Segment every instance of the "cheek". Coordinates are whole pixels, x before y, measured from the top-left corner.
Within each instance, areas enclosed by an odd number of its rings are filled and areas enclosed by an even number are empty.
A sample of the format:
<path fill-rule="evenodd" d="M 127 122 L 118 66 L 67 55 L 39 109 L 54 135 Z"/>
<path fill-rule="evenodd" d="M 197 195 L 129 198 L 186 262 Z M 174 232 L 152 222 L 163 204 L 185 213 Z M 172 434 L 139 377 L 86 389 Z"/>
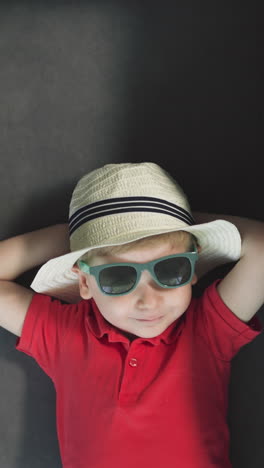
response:
<path fill-rule="evenodd" d="M 94 293 L 93 298 L 97 305 L 102 315 L 106 319 L 111 323 L 118 325 L 118 323 L 123 321 L 127 317 L 129 309 L 131 311 L 131 304 L 128 296 L 113 297 L 102 294 L 98 288 Z"/>
<path fill-rule="evenodd" d="M 168 295 L 167 294 L 166 300 L 167 304 L 169 304 L 172 306 L 177 306 L 182 308 L 186 310 L 188 307 L 190 303 L 192 296 L 192 288 L 190 284 L 185 285 L 187 286 L 183 286 L 170 291 L 172 293 Z"/>
<path fill-rule="evenodd" d="M 118 328 L 125 329 L 127 328 L 128 319 L 126 314 L 123 312 L 127 309 L 122 308 L 110 303 L 110 304 L 106 302 L 102 303 L 98 303 L 97 305 L 99 309 L 101 314 L 104 318 L 106 320 L 112 325 Z"/>

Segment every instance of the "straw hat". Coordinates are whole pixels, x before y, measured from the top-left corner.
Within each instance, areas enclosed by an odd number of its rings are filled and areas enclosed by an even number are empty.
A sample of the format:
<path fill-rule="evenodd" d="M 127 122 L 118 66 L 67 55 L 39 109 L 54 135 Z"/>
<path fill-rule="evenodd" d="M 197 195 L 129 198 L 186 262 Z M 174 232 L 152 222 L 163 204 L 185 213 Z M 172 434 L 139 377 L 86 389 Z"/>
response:
<path fill-rule="evenodd" d="M 69 228 L 71 252 L 65 255 L 52 259 L 42 266 L 30 287 L 37 292 L 44 293 L 69 302 L 77 302 L 81 299 L 79 294 L 78 275 L 71 270 L 76 261 L 85 253 L 95 248 L 124 244 L 145 237 L 180 230 L 188 231 L 197 237 L 201 250 L 196 270 L 198 277 L 220 264 L 238 260 L 241 252 L 241 240 L 237 228 L 229 222 L 222 220 L 196 225 L 192 217 L 189 205 L 186 196 L 181 188 L 173 178 L 156 163 L 140 163 L 108 164 L 89 173 L 80 179 L 73 192 L 69 212 Z"/>

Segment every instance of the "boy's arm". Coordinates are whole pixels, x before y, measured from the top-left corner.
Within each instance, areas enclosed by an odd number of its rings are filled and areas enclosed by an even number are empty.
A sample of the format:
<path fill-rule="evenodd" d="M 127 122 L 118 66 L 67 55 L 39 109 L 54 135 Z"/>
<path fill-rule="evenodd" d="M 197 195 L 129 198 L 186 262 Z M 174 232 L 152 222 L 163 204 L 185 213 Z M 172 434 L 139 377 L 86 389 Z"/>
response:
<path fill-rule="evenodd" d="M 215 215 L 197 212 L 193 214 L 197 223 L 203 223 L 212 221 L 218 219 L 223 219 L 232 223 L 237 227 L 240 233 L 242 241 L 242 247 L 240 259 L 233 268 L 218 285 L 218 291 L 224 303 L 231 309 L 234 314 L 244 322 L 248 322 L 254 315 L 262 305 L 264 301 L 264 223 L 262 222 L 240 217 L 223 215 Z"/>
<path fill-rule="evenodd" d="M 60 224 L 14 237 L 0 242 L 0 325 L 18 336 L 21 336 L 24 321 L 26 314 L 34 293 L 32 290 L 21 286 L 13 281 L 24 272 L 42 264 L 54 257 L 66 254 L 70 249 L 69 243 L 68 224 Z"/>

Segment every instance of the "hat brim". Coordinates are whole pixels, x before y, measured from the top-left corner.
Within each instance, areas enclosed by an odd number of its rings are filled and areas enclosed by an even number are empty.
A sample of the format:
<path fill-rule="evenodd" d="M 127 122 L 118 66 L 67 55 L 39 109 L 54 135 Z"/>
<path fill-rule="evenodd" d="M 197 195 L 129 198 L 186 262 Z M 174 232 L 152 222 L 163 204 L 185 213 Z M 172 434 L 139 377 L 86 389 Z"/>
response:
<path fill-rule="evenodd" d="M 49 295 L 64 301 L 71 303 L 79 302 L 81 299 L 79 292 L 78 274 L 72 271 L 72 267 L 81 256 L 94 248 L 118 245 L 134 241 L 138 239 L 168 232 L 176 231 L 181 229 L 170 228 L 165 230 L 158 229 L 140 233 L 132 234 L 130 238 L 123 242 L 104 244 L 78 250 L 50 260 L 40 268 L 30 287 L 36 292 Z M 196 271 L 198 278 L 217 266 L 223 264 L 236 261 L 240 258 L 241 250 L 241 240 L 239 232 L 233 224 L 224 220 L 217 220 L 212 222 L 180 228 L 183 230 L 192 233 L 198 240 L 201 250 L 197 264 Z"/>

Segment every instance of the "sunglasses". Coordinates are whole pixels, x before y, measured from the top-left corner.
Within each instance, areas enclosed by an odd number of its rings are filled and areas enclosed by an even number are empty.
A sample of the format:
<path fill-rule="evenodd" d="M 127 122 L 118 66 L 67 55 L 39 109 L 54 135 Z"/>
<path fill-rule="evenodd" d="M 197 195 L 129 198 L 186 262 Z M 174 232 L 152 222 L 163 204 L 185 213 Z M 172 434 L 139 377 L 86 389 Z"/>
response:
<path fill-rule="evenodd" d="M 195 268 L 195 263 L 198 259 L 198 252 L 195 246 L 194 251 L 166 256 L 147 263 L 115 263 L 96 266 L 91 267 L 82 260 L 78 260 L 77 264 L 82 271 L 94 276 L 100 289 L 103 294 L 113 296 L 119 296 L 127 294 L 133 291 L 136 287 L 140 279 L 142 271 L 147 270 L 155 281 L 160 287 L 168 289 L 181 287 L 191 282 Z"/>

